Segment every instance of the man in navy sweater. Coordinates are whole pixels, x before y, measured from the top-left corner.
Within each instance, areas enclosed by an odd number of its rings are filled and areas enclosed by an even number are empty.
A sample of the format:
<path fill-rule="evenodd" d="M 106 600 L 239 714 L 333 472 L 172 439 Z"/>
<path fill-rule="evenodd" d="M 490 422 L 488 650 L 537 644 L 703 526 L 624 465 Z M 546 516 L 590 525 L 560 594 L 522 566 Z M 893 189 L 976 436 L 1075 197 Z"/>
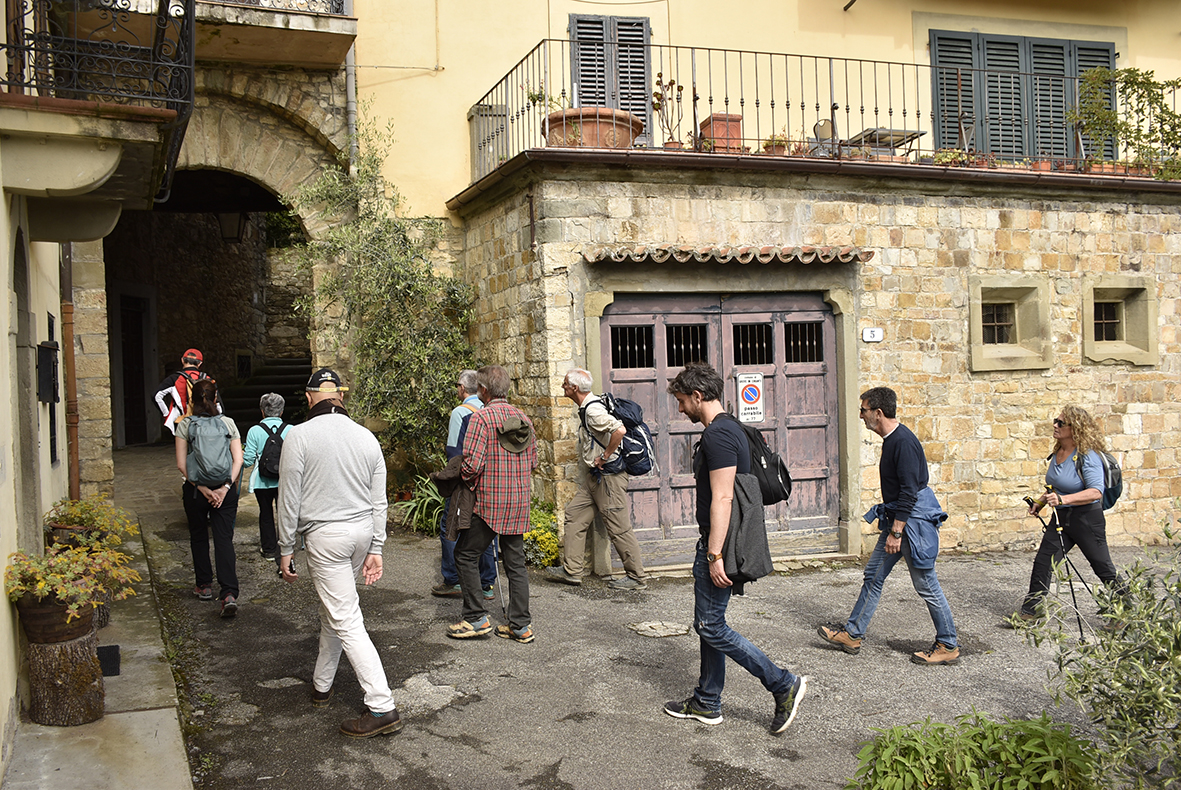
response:
<path fill-rule="evenodd" d="M 846 623 L 819 626 L 818 633 L 822 638 L 849 654 L 857 654 L 870 621 L 878 604 L 885 580 L 901 557 L 905 557 L 914 587 L 928 607 L 936 630 L 935 642 L 930 649 L 912 654 L 912 662 L 925 665 L 945 665 L 957 663 L 960 655 L 953 618 L 934 568 L 938 547 L 938 526 L 947 518 L 930 487 L 927 463 L 921 443 L 911 430 L 899 423 L 896 417 L 897 395 L 891 388 L 876 387 L 861 394 L 860 416 L 867 428 L 884 438 L 879 467 L 882 501 L 864 515 L 867 522 L 878 521 L 881 534 L 866 566 L 860 595 Z"/>

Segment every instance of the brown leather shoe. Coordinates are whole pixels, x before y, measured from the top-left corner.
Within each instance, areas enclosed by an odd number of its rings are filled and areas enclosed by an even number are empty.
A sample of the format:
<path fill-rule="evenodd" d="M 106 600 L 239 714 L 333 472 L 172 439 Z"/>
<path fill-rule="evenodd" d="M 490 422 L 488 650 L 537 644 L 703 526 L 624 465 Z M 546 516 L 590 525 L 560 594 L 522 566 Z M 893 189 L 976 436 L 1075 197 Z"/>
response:
<path fill-rule="evenodd" d="M 378 735 L 391 735 L 400 731 L 404 725 L 396 709 L 378 717 L 367 711 L 358 718 L 345 721 L 340 725 L 340 731 L 347 736 L 357 738 L 366 738 Z"/>
<path fill-rule="evenodd" d="M 816 631 L 823 639 L 839 648 L 846 653 L 852 655 L 858 654 L 860 650 L 862 639 L 853 639 L 841 624 L 820 625 Z"/>
<path fill-rule="evenodd" d="M 958 662 L 960 655 L 959 647 L 950 648 L 936 641 L 929 650 L 915 652 L 910 659 L 914 663 L 924 665 L 952 665 Z"/>
<path fill-rule="evenodd" d="M 330 689 L 324 692 L 320 692 L 313 687 L 311 694 L 311 700 L 313 707 L 324 707 L 328 706 L 329 702 L 334 693 L 334 689 L 330 687 Z"/>

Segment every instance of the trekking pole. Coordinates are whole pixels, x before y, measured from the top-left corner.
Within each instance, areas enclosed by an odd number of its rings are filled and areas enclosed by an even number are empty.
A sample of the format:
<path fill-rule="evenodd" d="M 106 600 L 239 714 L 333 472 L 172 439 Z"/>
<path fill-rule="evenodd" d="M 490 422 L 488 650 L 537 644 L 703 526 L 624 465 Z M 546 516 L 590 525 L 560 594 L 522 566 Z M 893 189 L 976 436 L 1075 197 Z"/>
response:
<path fill-rule="evenodd" d="M 1059 548 L 1066 569 L 1066 573 L 1080 635 L 1080 640 L 1085 640 L 1082 621 L 1073 584 L 1074 576 L 1078 576 L 1090 594 L 1090 589 L 1074 567 L 1066 552 L 1061 523 L 1058 517 L 1057 508 L 1053 507 L 1050 521 L 1053 525 L 1059 539 Z M 1053 492 L 1053 486 L 1046 484 L 1046 494 Z"/>
<path fill-rule="evenodd" d="M 498 541 L 498 537 L 494 536 L 492 541 L 494 560 L 494 570 L 496 577 L 496 586 L 500 598 L 502 609 L 502 614 L 506 622 L 508 622 L 507 607 L 504 590 L 501 581 L 499 573 L 499 565 L 500 557 Z"/>

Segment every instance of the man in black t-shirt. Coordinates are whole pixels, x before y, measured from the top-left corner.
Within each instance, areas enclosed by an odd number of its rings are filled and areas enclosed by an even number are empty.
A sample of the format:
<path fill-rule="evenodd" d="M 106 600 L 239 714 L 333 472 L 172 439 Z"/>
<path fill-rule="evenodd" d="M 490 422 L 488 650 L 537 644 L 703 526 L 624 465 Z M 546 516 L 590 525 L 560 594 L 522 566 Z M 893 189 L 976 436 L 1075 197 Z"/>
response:
<path fill-rule="evenodd" d="M 745 433 L 734 419 L 715 419 L 724 412 L 721 401 L 724 383 L 716 371 L 706 365 L 694 364 L 685 367 L 667 388 L 678 402 L 679 410 L 691 420 L 704 425 L 696 468 L 697 519 L 702 538 L 698 543 L 693 568 L 695 600 L 694 627 L 700 637 L 701 669 L 698 685 L 689 699 L 666 703 L 665 712 L 673 717 L 691 719 L 710 725 L 722 723 L 721 698 L 725 677 L 725 661 L 728 656 L 758 679 L 774 695 L 775 709 L 770 728 L 773 735 L 783 733 L 794 720 L 807 686 L 807 679 L 778 666 L 764 653 L 726 623 L 725 615 L 733 586 L 725 571 L 721 554 L 730 525 L 736 474 L 749 473 L 750 453 Z"/>

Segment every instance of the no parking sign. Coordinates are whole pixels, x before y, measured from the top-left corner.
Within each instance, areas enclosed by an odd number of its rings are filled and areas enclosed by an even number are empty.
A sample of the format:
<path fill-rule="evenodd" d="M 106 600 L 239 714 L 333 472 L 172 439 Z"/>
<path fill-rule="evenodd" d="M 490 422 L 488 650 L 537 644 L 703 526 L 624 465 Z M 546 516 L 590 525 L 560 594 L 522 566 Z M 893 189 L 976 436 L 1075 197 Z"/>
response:
<path fill-rule="evenodd" d="M 738 418 L 741 423 L 752 423 L 764 421 L 764 407 L 763 390 L 764 376 L 759 373 L 750 373 L 737 375 L 738 395 Z"/>

